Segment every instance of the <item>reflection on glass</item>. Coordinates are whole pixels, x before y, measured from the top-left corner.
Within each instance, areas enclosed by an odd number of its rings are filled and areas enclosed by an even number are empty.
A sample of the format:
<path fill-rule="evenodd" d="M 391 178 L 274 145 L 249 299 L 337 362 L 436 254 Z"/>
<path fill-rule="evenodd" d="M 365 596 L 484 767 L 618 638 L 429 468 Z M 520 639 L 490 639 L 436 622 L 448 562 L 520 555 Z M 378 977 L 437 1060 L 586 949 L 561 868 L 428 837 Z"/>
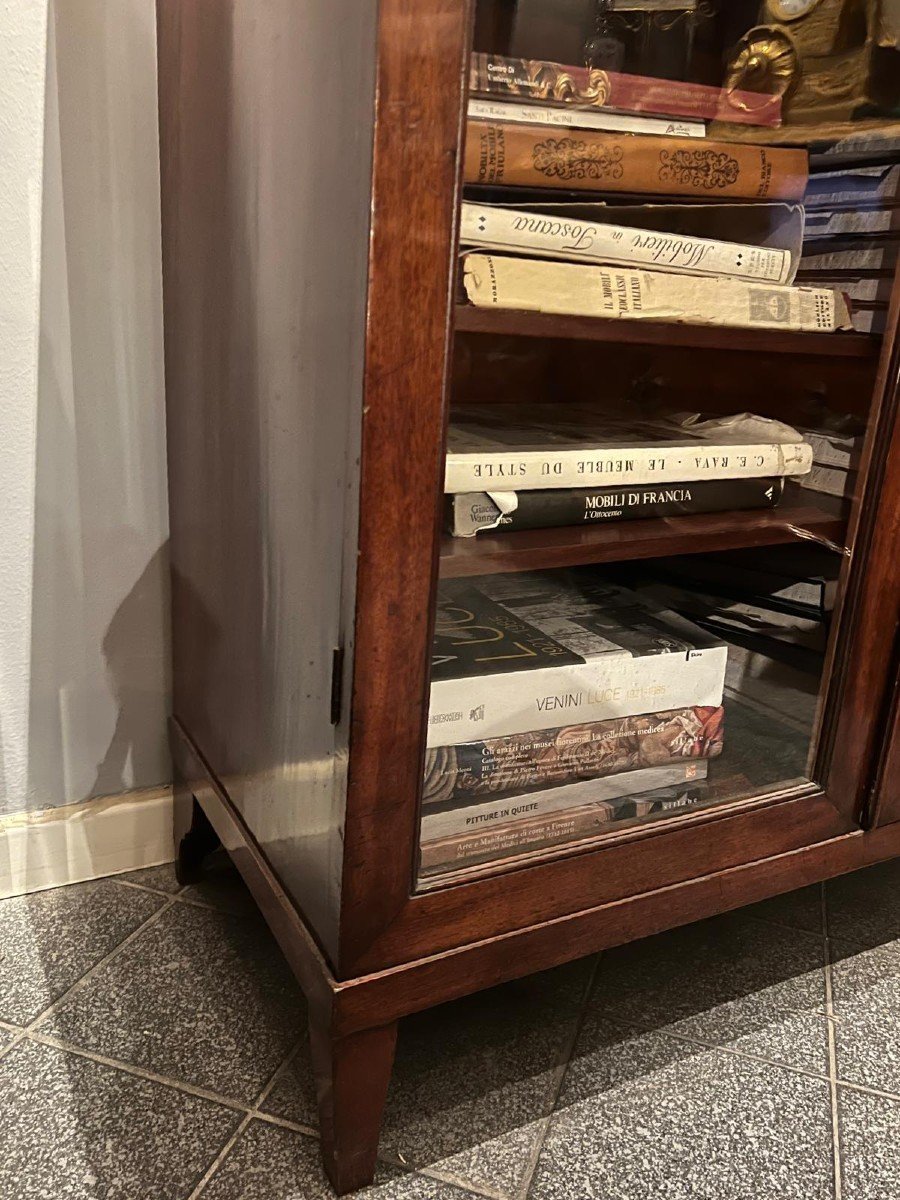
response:
<path fill-rule="evenodd" d="M 833 749 L 823 733 L 839 698 L 850 505 L 867 500 L 863 450 L 876 418 L 876 375 L 900 242 L 900 7 L 869 0 L 479 0 L 476 11 L 459 221 L 461 253 L 445 480 L 445 532 L 435 593 L 436 618 L 421 831 L 420 879 L 425 887 L 583 845 L 661 820 L 705 820 L 706 810 L 823 783 Z"/>

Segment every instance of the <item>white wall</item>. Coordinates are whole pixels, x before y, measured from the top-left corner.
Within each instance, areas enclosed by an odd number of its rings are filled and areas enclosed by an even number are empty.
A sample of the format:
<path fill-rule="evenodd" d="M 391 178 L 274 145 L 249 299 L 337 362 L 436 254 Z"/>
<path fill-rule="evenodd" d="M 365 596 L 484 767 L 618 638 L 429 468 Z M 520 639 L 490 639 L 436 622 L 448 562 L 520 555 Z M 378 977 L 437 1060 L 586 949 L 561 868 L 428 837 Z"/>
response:
<path fill-rule="evenodd" d="M 0 813 L 42 809 L 167 780 L 166 523 L 154 7 L 152 0 L 0 0 L 0 551 Z"/>

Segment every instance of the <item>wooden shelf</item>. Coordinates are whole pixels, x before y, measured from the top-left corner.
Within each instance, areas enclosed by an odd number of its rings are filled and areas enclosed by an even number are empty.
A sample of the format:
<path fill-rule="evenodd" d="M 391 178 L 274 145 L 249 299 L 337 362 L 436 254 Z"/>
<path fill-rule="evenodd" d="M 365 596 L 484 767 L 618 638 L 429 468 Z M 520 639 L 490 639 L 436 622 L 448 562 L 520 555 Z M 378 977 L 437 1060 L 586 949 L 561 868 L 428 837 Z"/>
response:
<path fill-rule="evenodd" d="M 839 500 L 795 487 L 776 509 L 729 512 L 528 531 L 480 534 L 472 538 L 443 537 L 439 567 L 443 578 L 460 578 L 480 575 L 617 562 L 681 554 L 740 549 L 788 543 L 799 539 L 798 529 L 841 544 L 847 524 L 847 506 Z"/>
<path fill-rule="evenodd" d="M 856 333 L 802 333 L 787 331 L 724 328 L 663 322 L 635 321 L 477 307 L 459 303 L 455 310 L 455 328 L 457 332 L 553 339 L 572 339 L 634 344 L 677 346 L 757 352 L 857 358 L 872 358 L 878 351 L 881 341 L 872 335 Z"/>

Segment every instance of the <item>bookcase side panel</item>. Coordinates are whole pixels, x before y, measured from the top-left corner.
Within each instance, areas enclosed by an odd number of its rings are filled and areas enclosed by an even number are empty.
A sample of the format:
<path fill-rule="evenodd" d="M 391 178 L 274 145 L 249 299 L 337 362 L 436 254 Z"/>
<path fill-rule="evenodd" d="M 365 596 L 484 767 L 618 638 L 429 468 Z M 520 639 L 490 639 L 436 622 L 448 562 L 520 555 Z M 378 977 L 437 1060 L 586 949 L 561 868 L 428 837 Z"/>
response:
<path fill-rule="evenodd" d="M 900 823 L 900 672 L 898 676 L 889 708 L 885 733 L 885 749 L 878 781 L 870 810 L 869 825 L 878 826 L 890 825 Z"/>
<path fill-rule="evenodd" d="M 222 784 L 282 883 L 330 955 L 336 952 L 348 751 L 348 719 L 332 674 L 351 672 L 358 503 L 357 467 L 365 335 L 376 27 L 376 0 L 158 0 L 167 396 L 173 597 L 174 713 Z"/>

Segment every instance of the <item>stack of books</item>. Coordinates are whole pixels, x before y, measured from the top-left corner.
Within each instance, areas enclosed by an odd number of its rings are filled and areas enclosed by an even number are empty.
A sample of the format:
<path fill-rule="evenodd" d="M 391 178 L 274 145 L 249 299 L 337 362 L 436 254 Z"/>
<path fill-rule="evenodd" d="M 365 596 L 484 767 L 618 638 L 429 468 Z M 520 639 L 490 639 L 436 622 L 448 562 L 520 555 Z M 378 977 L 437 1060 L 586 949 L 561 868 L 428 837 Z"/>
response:
<path fill-rule="evenodd" d="M 812 446 L 798 431 L 778 421 L 747 414 L 703 420 L 696 414 L 627 421 L 601 417 L 577 406 L 533 405 L 483 405 L 456 405 L 450 425 L 445 479 L 447 530 L 455 537 L 469 537 L 488 530 L 512 531 L 645 518 L 774 507 L 782 497 L 786 479 L 807 475 L 812 465 Z"/>
<path fill-rule="evenodd" d="M 709 762 L 723 747 L 723 691 L 728 649 L 722 640 L 626 589 L 603 582 L 593 570 L 489 577 L 440 583 L 433 661 L 421 837 L 422 872 L 444 871 L 592 835 L 622 822 L 701 802 Z"/>
<path fill-rule="evenodd" d="M 807 225 L 797 279 L 808 285 L 838 287 L 852 299 L 852 322 L 857 331 L 883 333 L 887 315 L 900 246 L 900 139 L 869 134 L 845 139 L 812 156 L 807 198 Z"/>
<path fill-rule="evenodd" d="M 781 330 L 832 332 L 852 328 L 848 303 L 838 287 L 793 287 L 801 246 L 787 233 L 808 185 L 808 155 L 806 150 L 709 141 L 698 127 L 680 128 L 681 121 L 720 116 L 726 108 L 730 119 L 765 125 L 780 122 L 780 101 L 751 94 L 743 105 L 721 89 L 667 80 L 651 80 L 548 63 L 475 54 L 472 62 L 464 179 L 468 189 L 462 208 L 463 287 L 472 305 L 593 317 Z M 623 206 L 609 204 L 607 196 L 630 201 Z M 764 207 L 766 220 L 747 210 Z M 724 200 L 728 211 L 715 211 Z"/>
<path fill-rule="evenodd" d="M 811 447 L 813 460 L 811 471 L 797 481 L 804 487 L 815 492 L 842 498 L 852 498 L 857 485 L 859 461 L 863 440 L 862 429 L 836 431 L 825 429 L 803 429 L 803 435 Z"/>

